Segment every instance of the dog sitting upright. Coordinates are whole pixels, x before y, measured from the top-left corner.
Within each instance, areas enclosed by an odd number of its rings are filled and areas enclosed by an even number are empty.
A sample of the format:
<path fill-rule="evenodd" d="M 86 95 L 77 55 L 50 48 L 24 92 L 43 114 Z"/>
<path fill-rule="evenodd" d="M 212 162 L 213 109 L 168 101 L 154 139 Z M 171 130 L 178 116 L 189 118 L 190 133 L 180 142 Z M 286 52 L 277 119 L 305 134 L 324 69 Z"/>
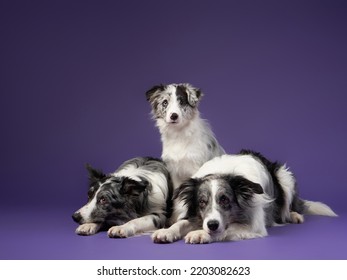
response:
<path fill-rule="evenodd" d="M 217 156 L 224 154 L 224 149 L 220 146 L 208 124 L 205 120 L 201 119 L 198 109 L 198 103 L 203 95 L 201 91 L 189 84 L 156 85 L 146 92 L 146 96 L 152 107 L 152 113 L 161 134 L 162 148 L 162 159 L 166 163 L 172 178 L 174 189 L 178 188 L 184 181 L 188 179 L 207 161 Z M 174 201 L 174 209 L 171 221 L 175 222 L 178 218 L 181 212 L 183 205 L 176 205 Z"/>
<path fill-rule="evenodd" d="M 148 157 L 142 158 L 134 158 L 123 163 L 114 173 L 107 175 L 99 171 L 87 166 L 89 172 L 90 184 L 88 194 L 88 203 L 73 214 L 73 220 L 81 225 L 75 230 L 78 235 L 91 235 L 96 233 L 101 230 L 108 230 L 109 237 L 128 237 L 145 232 L 153 231 L 164 226 L 171 207 L 172 185 L 169 173 L 165 165 L 161 160 Z"/>

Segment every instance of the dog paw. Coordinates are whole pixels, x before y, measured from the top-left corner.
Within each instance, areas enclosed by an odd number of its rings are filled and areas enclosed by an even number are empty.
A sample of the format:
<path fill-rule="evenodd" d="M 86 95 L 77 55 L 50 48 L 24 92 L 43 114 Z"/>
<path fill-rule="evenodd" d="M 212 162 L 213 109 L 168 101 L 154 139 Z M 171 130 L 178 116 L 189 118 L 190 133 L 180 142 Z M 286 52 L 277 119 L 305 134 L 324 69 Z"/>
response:
<path fill-rule="evenodd" d="M 79 235 L 84 235 L 86 236 L 96 234 L 100 228 L 100 226 L 99 224 L 91 223 L 87 223 L 80 225 L 75 232 Z"/>
<path fill-rule="evenodd" d="M 185 243 L 190 244 L 204 244 L 213 242 L 211 237 L 206 231 L 202 230 L 197 230 L 188 233 L 185 238 Z"/>
<path fill-rule="evenodd" d="M 290 216 L 292 224 L 293 223 L 297 223 L 295 224 L 303 223 L 304 221 L 304 216 L 296 212 L 290 212 Z"/>
<path fill-rule="evenodd" d="M 134 235 L 135 234 L 133 229 L 129 227 L 125 226 L 112 226 L 108 231 L 108 236 L 111 238 L 126 238 Z"/>
<path fill-rule="evenodd" d="M 180 237 L 175 234 L 175 232 L 169 229 L 159 229 L 152 234 L 152 238 L 153 242 L 158 243 L 171 243 L 180 239 Z"/>

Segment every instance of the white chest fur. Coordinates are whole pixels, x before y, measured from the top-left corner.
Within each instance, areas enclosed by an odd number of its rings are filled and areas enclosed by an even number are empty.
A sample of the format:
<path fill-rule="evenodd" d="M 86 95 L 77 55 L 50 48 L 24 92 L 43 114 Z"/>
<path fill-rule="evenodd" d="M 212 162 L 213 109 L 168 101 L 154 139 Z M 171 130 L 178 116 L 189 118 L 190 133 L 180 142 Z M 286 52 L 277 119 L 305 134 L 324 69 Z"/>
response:
<path fill-rule="evenodd" d="M 220 147 L 213 134 L 208 124 L 203 119 L 197 118 L 184 127 L 178 128 L 171 126 L 161 130 L 161 138 L 163 145 L 162 158 L 166 163 L 171 174 L 175 188 L 179 186 L 183 181 L 188 179 L 207 161 L 224 153 L 224 150 Z"/>

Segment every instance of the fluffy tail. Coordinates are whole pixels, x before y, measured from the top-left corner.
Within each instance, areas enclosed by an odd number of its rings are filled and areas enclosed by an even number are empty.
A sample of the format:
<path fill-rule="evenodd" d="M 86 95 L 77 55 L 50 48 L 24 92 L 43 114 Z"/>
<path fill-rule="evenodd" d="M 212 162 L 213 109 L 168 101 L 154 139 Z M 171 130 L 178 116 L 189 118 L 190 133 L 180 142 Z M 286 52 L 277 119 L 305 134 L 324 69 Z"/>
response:
<path fill-rule="evenodd" d="M 337 217 L 338 215 L 327 205 L 323 203 L 319 202 L 310 201 L 304 200 L 305 211 L 305 214 L 316 215 L 328 216 L 333 217 Z"/>

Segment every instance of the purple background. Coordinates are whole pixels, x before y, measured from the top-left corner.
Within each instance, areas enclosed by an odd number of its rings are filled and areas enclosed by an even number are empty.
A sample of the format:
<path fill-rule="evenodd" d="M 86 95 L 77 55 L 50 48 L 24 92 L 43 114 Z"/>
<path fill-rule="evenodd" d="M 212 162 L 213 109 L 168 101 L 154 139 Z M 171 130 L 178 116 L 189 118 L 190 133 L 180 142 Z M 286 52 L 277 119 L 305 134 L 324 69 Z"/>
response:
<path fill-rule="evenodd" d="M 0 1 L 0 90 L 1 148 L 0 259 L 347 259 L 346 171 L 347 113 L 347 1 L 170 1 L 126 1 Z M 147 235 L 123 240 L 111 240 L 103 232 L 91 237 L 75 236 L 76 225 L 70 215 L 86 201 L 87 175 L 83 165 L 87 162 L 110 173 L 126 159 L 138 156 L 160 156 L 161 146 L 159 134 L 149 114 L 150 108 L 145 99 L 144 92 L 156 83 L 188 82 L 202 89 L 205 94 L 200 107 L 203 117 L 209 120 L 219 141 L 230 154 L 245 148 L 256 149 L 271 159 L 287 162 L 297 177 L 302 198 L 326 202 L 339 214 L 339 218 L 307 217 L 304 224 L 270 229 L 269 237 L 262 239 L 197 246 L 184 245 L 183 241 L 168 245 L 153 244 Z"/>

